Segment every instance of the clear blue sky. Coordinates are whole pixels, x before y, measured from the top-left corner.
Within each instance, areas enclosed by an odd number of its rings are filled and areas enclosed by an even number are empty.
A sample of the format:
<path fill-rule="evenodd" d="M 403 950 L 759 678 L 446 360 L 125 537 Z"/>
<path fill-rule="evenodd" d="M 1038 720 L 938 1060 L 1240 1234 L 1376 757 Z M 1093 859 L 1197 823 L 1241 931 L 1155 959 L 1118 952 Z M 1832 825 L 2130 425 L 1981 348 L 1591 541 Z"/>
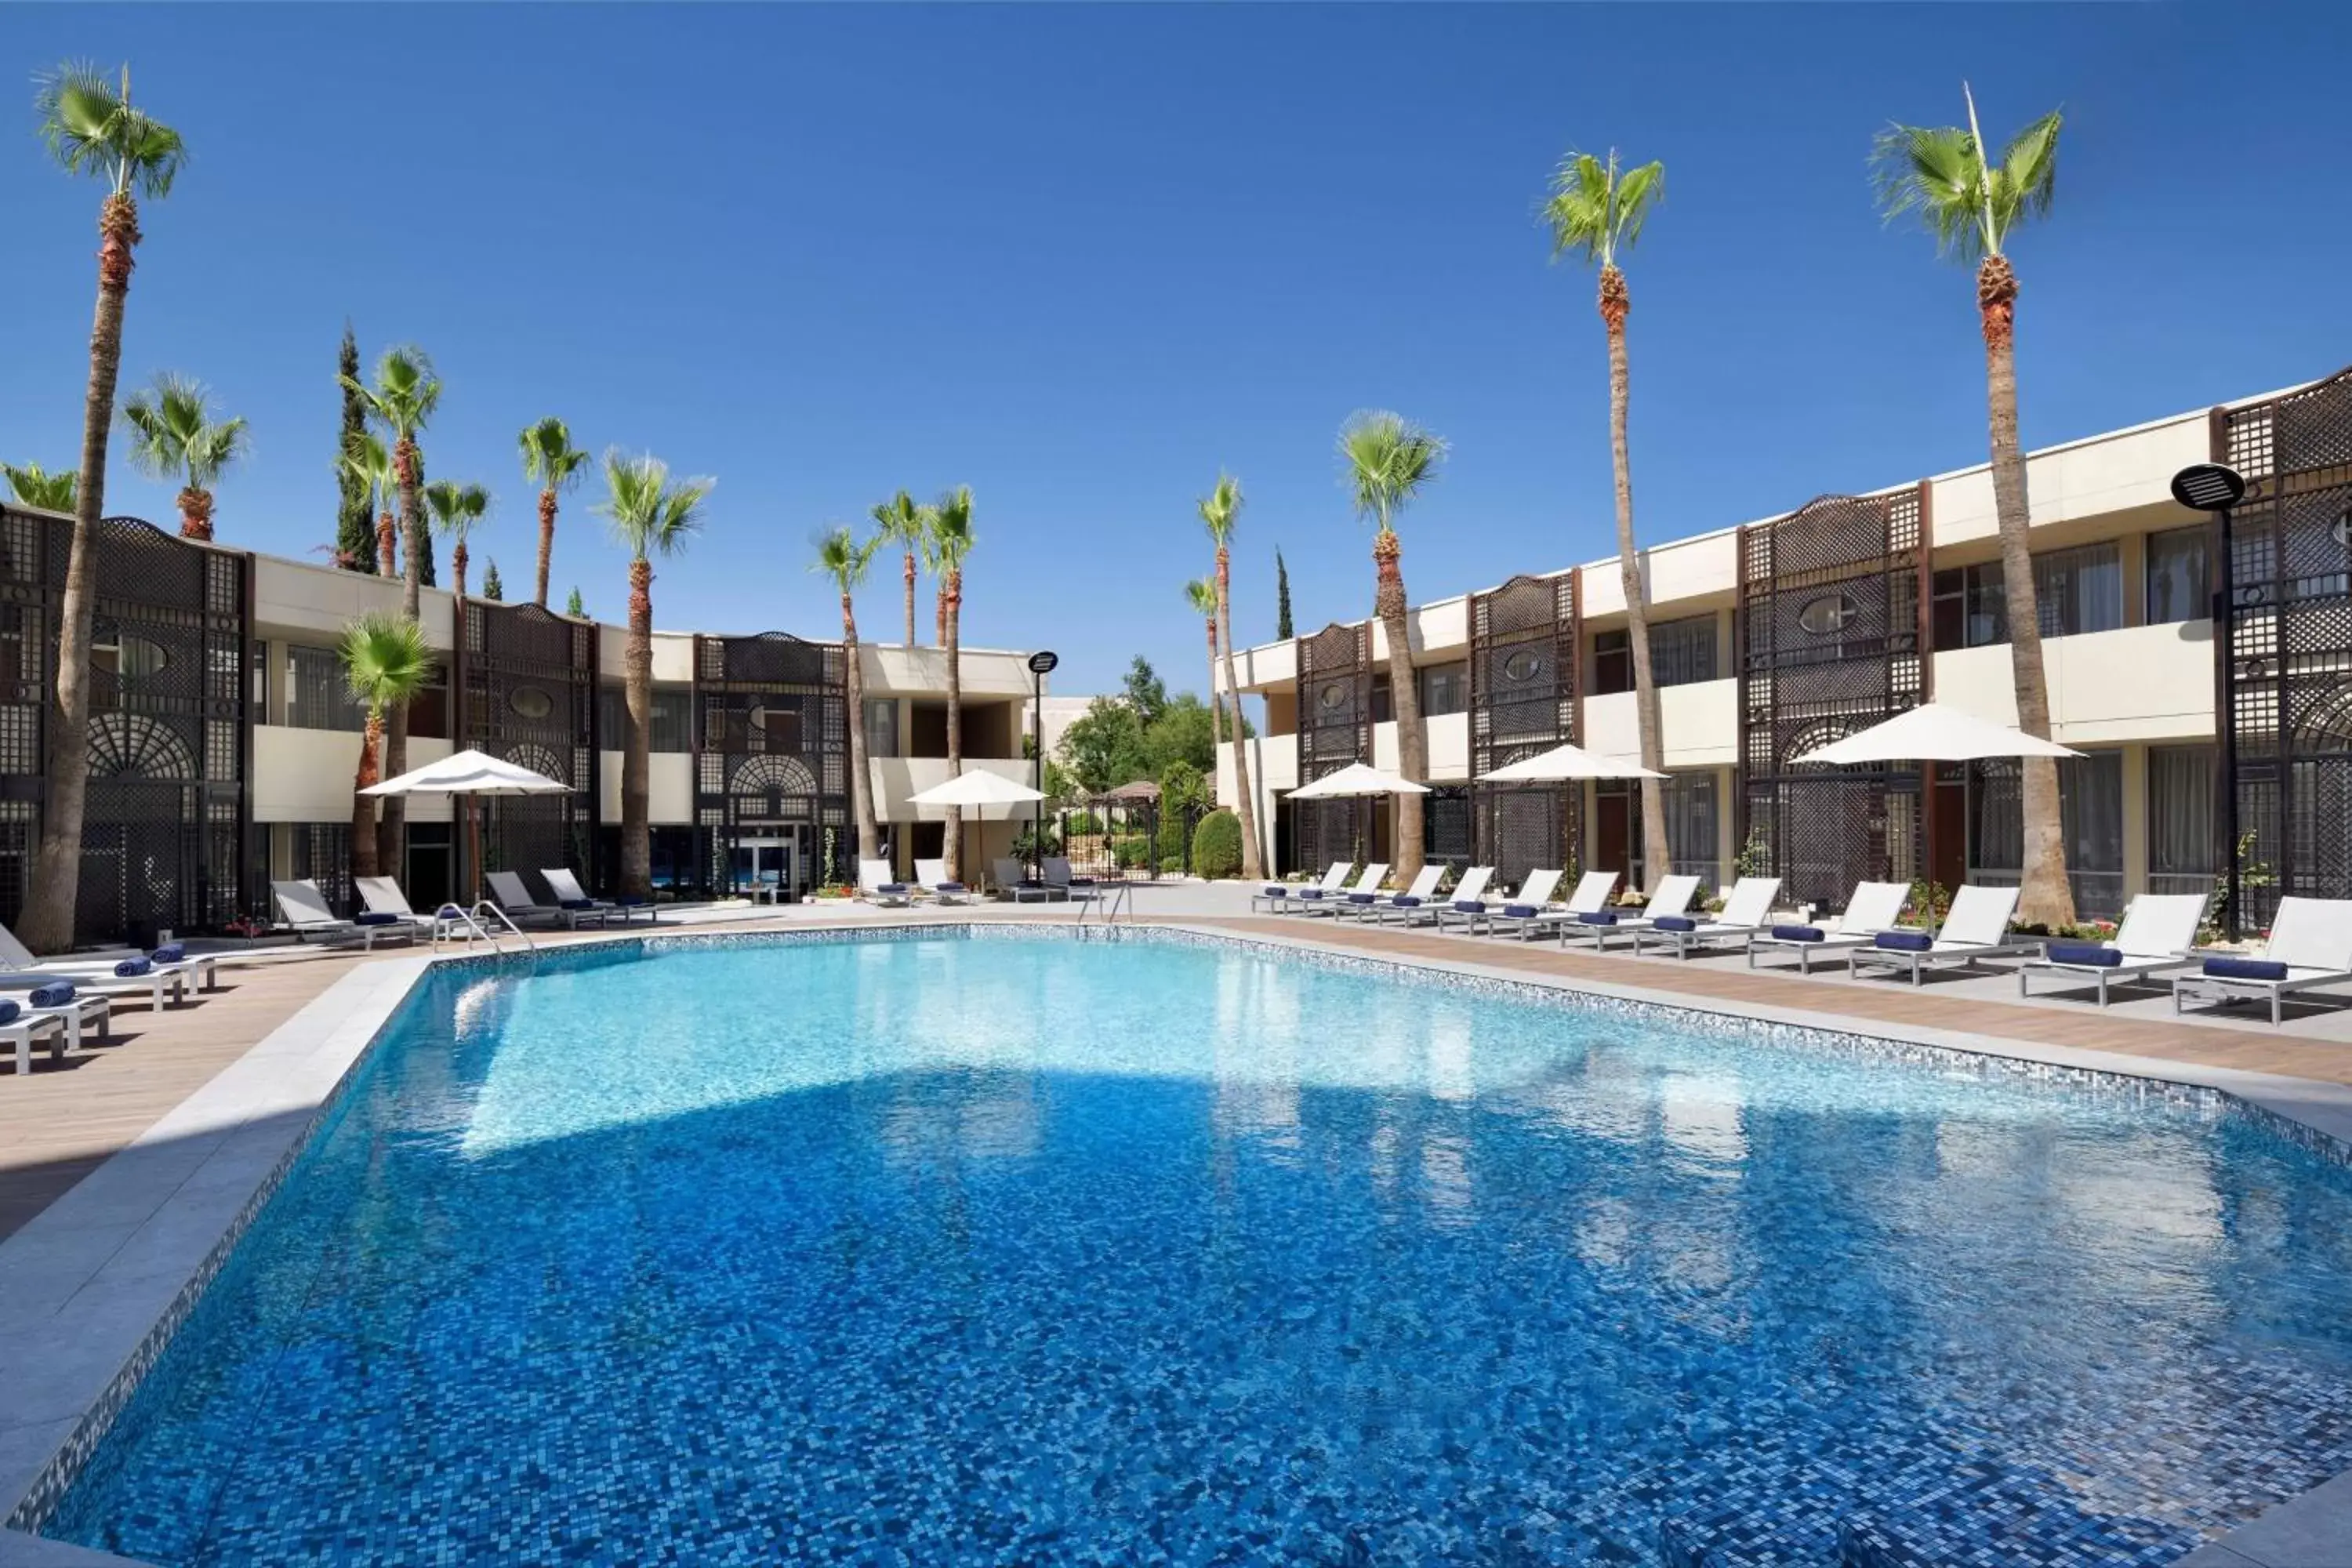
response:
<path fill-rule="evenodd" d="M 448 384 L 427 447 L 434 475 L 489 482 L 500 511 L 475 548 L 527 593 L 534 522 L 513 444 L 525 422 L 559 412 L 586 446 L 617 443 L 719 478 L 709 533 L 655 585 L 662 624 L 832 633 L 835 602 L 804 570 L 812 531 L 904 487 L 974 486 L 981 542 L 968 573 L 967 639 L 1061 650 L 1060 690 L 1103 689 L 1142 650 L 1178 685 L 1200 684 L 1202 640 L 1178 584 L 1208 563 L 1192 504 L 1226 466 L 1249 488 L 1234 585 L 1242 641 L 1272 636 L 1274 547 L 1286 551 L 1301 630 L 1370 609 L 1369 540 L 1337 487 L 1332 436 L 1351 409 L 1395 406 L 1453 441 L 1443 481 L 1402 520 L 1408 586 L 1430 598 L 1611 550 L 1602 343 L 1585 270 L 1549 264 L 1535 209 L 1549 170 L 1571 144 L 1667 162 L 1668 197 L 1631 263 L 1637 525 L 1660 541 L 1983 458 L 1981 363 L 1967 273 L 1873 216 L 1864 170 L 1872 133 L 1890 118 L 1950 122 L 1966 74 L 1996 135 L 2059 103 L 2068 110 L 2056 216 L 2017 240 L 2025 437 L 2050 443 L 2332 371 L 2352 358 L 2352 213 L 2342 161 L 2352 23 L 2321 6 L 1563 7 L 206 7 L 7 9 L 0 60 L 20 107 L 0 145 L 1 456 L 68 465 L 77 451 L 99 190 L 56 173 L 33 135 L 31 76 L 62 56 L 132 61 L 140 99 L 184 131 L 194 160 L 171 198 L 148 206 L 123 354 L 126 389 L 164 367 L 200 374 L 256 426 L 253 458 L 218 493 L 223 539 L 298 554 L 332 537 L 335 342 L 348 316 L 369 358 L 389 341 L 425 344 Z M 624 608 L 624 567 L 581 495 L 569 503 L 554 574 L 608 618 Z M 109 507 L 171 523 L 171 492 L 116 462 Z M 895 575 L 884 570 L 861 605 L 869 636 L 896 626 Z"/>

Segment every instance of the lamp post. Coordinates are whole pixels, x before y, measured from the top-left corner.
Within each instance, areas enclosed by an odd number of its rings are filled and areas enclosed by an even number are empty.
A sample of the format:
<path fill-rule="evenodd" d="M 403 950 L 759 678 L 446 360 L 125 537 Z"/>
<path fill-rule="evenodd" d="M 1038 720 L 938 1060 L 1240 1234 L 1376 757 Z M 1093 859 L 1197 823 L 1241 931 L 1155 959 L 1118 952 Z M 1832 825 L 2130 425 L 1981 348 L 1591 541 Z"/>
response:
<path fill-rule="evenodd" d="M 2222 852 L 2227 859 L 2224 932 L 2233 942 L 2241 935 L 2242 886 L 2239 854 L 2240 826 L 2235 725 L 2233 611 L 2235 592 L 2232 511 L 2246 492 L 2246 480 L 2235 469 L 2217 462 L 2185 467 L 2171 479 L 2170 492 L 2181 506 L 2214 515 L 2217 521 L 2215 584 L 2211 602 L 2217 680 L 2216 716 Z"/>
<path fill-rule="evenodd" d="M 1059 657 L 1050 650 L 1041 650 L 1029 656 L 1027 666 L 1033 676 L 1033 787 L 1040 791 L 1041 798 L 1034 805 L 1031 876 L 1042 880 L 1042 839 L 1044 743 L 1042 716 L 1042 689 L 1044 678 L 1056 668 Z"/>

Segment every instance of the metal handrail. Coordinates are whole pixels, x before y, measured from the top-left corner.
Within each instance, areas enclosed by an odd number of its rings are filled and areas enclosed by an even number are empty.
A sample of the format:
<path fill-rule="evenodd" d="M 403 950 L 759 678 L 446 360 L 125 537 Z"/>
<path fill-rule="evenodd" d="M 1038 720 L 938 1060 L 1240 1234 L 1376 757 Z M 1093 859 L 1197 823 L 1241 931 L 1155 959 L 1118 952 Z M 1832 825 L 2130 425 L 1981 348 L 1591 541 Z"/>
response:
<path fill-rule="evenodd" d="M 437 947 L 446 928 L 454 926 L 463 929 L 468 947 L 477 940 L 488 942 L 494 952 L 503 953 L 503 934 L 509 933 L 521 940 L 527 949 L 536 953 L 536 941 L 519 926 L 504 910 L 489 900 L 479 900 L 469 910 L 460 906 L 446 905 L 457 910 L 455 920 L 436 914 L 434 930 L 434 942 Z"/>
<path fill-rule="evenodd" d="M 1135 884 L 1122 881 L 1116 884 L 1112 891 L 1103 898 L 1103 923 L 1107 925 L 1116 922 L 1120 907 L 1128 905 Z M 1096 900 L 1080 900 L 1080 910 L 1076 924 L 1083 926 Z"/>

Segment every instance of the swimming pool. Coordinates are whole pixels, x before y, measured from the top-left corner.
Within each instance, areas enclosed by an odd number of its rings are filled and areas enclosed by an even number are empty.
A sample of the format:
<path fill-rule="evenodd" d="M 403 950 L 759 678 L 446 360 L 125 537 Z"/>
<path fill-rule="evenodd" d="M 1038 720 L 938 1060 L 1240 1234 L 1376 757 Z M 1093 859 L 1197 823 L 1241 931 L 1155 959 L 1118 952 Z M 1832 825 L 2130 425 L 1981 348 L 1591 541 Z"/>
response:
<path fill-rule="evenodd" d="M 1923 1551 L 2009 1529 L 2016 1562 L 2163 1563 L 2212 1531 L 2352 1465 L 2352 1174 L 2215 1104 L 2077 1088 L 1662 1012 L 1460 986 L 1232 943 L 975 931 L 969 938 L 677 942 L 551 957 L 531 976 L 446 965 L 428 977 L 47 1521 L 44 1533 L 158 1562 L 1493 1563 L 1835 1562 L 1841 1531 Z"/>

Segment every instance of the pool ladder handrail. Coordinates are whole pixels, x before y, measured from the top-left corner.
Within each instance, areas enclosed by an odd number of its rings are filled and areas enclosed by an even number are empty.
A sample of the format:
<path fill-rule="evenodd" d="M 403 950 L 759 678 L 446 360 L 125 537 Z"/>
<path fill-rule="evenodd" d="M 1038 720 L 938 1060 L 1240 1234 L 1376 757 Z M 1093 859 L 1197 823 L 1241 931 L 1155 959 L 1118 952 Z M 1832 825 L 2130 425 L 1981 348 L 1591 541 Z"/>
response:
<path fill-rule="evenodd" d="M 456 928 L 463 931 L 468 948 L 477 939 L 488 942 L 495 952 L 502 953 L 504 935 L 510 934 L 521 940 L 527 949 L 536 954 L 536 941 L 513 921 L 509 914 L 493 901 L 484 898 L 469 909 L 458 907 L 456 918 L 436 917 L 434 927 L 434 944 L 438 947 L 446 929 Z"/>
<path fill-rule="evenodd" d="M 1120 908 L 1129 905 L 1134 884 L 1122 880 L 1114 884 L 1110 892 L 1098 900 L 1103 905 L 1102 921 L 1105 925 L 1115 923 Z M 1098 900 L 1095 899 L 1079 900 L 1080 907 L 1076 924 L 1082 926 L 1086 923 L 1088 913 Z M 1128 910 L 1131 919 L 1132 908 Z"/>

